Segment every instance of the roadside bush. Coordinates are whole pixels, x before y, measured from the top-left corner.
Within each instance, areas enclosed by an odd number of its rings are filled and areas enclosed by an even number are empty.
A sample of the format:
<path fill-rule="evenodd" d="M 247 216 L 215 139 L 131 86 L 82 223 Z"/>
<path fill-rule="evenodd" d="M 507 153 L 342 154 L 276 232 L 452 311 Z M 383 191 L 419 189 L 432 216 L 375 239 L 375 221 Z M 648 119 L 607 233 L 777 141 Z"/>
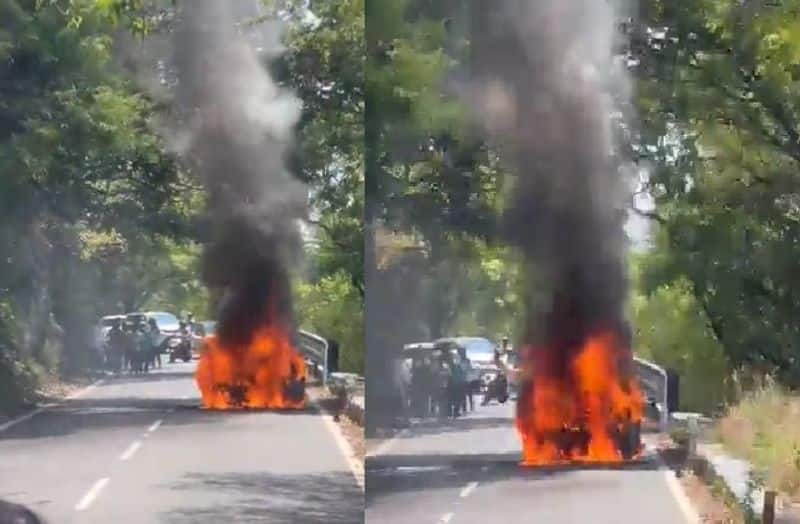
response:
<path fill-rule="evenodd" d="M 758 469 L 764 473 L 769 486 L 800 500 L 800 397 L 792 395 L 769 380 L 765 385 L 743 396 L 739 404 L 730 408 L 726 416 L 720 420 L 717 430 L 719 440 L 734 455 L 749 461 Z"/>
<path fill-rule="evenodd" d="M 36 388 L 38 384 L 38 377 L 32 369 L 21 362 L 10 359 L 7 355 L 0 353 L 0 416 L 7 415 L 14 415 L 35 401 Z"/>

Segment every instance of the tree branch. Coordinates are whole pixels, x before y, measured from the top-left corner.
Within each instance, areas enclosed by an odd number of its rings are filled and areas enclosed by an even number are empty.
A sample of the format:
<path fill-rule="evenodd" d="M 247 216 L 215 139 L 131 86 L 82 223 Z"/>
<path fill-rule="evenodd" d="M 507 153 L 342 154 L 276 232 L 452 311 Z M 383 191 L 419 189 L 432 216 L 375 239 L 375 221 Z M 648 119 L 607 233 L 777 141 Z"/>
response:
<path fill-rule="evenodd" d="M 655 221 L 660 224 L 666 224 L 667 220 L 663 217 L 654 211 L 648 211 L 642 210 L 634 206 L 631 206 L 631 210 L 637 215 L 644 218 Z"/>

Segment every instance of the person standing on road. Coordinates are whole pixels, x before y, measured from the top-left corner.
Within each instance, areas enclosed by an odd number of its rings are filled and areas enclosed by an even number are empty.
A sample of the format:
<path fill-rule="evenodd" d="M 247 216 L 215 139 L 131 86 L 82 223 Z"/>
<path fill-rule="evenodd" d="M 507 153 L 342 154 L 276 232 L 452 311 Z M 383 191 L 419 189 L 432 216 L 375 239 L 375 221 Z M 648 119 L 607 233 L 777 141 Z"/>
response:
<path fill-rule="evenodd" d="M 150 369 L 147 360 L 149 352 L 149 338 L 142 324 L 137 321 L 131 328 L 130 360 L 131 372 L 134 374 L 139 374 Z"/>
<path fill-rule="evenodd" d="M 160 341 L 160 331 L 156 321 L 154 318 L 150 318 L 148 322 L 148 335 L 150 340 L 150 344 L 148 361 L 153 368 L 157 367 L 162 368 Z"/>
<path fill-rule="evenodd" d="M 412 416 L 421 418 L 423 416 L 424 380 L 424 375 L 423 362 L 417 358 L 412 359 L 411 380 L 411 410 Z"/>
<path fill-rule="evenodd" d="M 456 418 L 461 415 L 461 410 L 465 397 L 465 389 L 466 379 L 464 375 L 464 369 L 460 358 L 456 357 L 450 360 L 450 382 L 449 386 L 450 408 L 450 416 Z"/>
<path fill-rule="evenodd" d="M 466 348 L 460 347 L 458 351 L 460 364 L 461 366 L 464 379 L 462 388 L 461 405 L 462 412 L 466 413 L 469 407 L 469 411 L 474 411 L 474 401 L 472 385 L 473 383 L 473 369 L 472 364 L 466 353 Z"/>
<path fill-rule="evenodd" d="M 119 373 L 122 369 L 125 352 L 127 348 L 126 336 L 123 330 L 121 321 L 116 321 L 112 326 L 107 336 L 108 340 L 108 348 L 107 363 L 109 370 L 114 373 Z"/>
<path fill-rule="evenodd" d="M 450 413 L 450 374 L 448 364 L 445 355 L 436 360 L 436 370 L 435 374 L 436 384 L 436 396 L 437 414 L 439 418 L 447 418 Z"/>

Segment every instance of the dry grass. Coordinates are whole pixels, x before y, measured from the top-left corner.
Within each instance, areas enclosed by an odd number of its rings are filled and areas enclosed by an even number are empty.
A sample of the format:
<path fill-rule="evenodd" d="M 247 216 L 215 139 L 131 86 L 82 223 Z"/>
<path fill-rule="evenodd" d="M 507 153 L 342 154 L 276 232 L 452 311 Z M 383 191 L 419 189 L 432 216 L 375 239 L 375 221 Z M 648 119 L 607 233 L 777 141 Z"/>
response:
<path fill-rule="evenodd" d="M 743 397 L 738 405 L 730 409 L 727 415 L 720 422 L 718 428 L 718 437 L 726 448 L 734 455 L 747 460 L 763 473 L 768 486 L 779 491 L 795 500 L 800 500 L 800 397 L 790 395 L 774 384 L 768 384 Z"/>

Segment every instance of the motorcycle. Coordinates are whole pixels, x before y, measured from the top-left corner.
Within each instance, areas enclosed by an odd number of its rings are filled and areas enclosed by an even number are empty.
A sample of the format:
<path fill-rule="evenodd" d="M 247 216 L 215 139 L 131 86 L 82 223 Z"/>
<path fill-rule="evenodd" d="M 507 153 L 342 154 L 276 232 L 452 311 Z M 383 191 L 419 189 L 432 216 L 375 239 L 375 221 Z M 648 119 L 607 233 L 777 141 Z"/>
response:
<path fill-rule="evenodd" d="M 169 355 L 169 363 L 175 363 L 179 358 L 185 362 L 190 362 L 192 358 L 191 341 L 187 335 L 178 335 L 170 338 L 167 344 Z"/>
<path fill-rule="evenodd" d="M 496 399 L 500 404 L 504 404 L 509 399 L 508 384 L 507 379 L 503 373 L 499 373 L 487 386 L 485 395 L 482 404 L 487 405 L 492 399 Z"/>

